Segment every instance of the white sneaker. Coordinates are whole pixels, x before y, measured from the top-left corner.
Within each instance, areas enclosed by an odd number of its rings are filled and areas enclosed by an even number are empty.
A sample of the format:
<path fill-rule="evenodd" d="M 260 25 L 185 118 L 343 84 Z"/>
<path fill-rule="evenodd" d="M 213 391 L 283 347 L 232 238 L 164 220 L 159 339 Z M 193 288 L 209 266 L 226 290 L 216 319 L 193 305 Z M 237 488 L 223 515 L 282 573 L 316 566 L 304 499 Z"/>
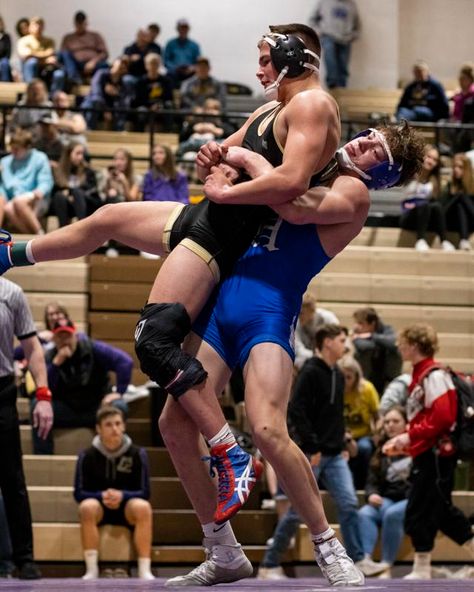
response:
<path fill-rule="evenodd" d="M 474 577 L 474 567 L 467 565 L 466 565 L 461 568 L 453 573 L 452 576 L 453 579 L 473 579 Z"/>
<path fill-rule="evenodd" d="M 379 579 L 391 579 L 392 577 L 391 567 L 386 568 L 386 569 L 376 576 Z"/>
<path fill-rule="evenodd" d="M 140 251 L 140 256 L 146 259 L 153 260 L 157 260 L 161 258 L 160 256 L 155 254 L 146 252 L 144 251 Z"/>
<path fill-rule="evenodd" d="M 444 251 L 454 251 L 456 250 L 455 247 L 450 241 L 444 240 L 441 244 L 441 249 Z"/>
<path fill-rule="evenodd" d="M 106 257 L 113 258 L 119 257 L 119 251 L 116 249 L 112 247 L 110 247 L 106 250 L 105 255 Z"/>
<path fill-rule="evenodd" d="M 314 543 L 315 558 L 323 574 L 331 586 L 363 586 L 365 581 L 363 573 L 355 566 L 353 561 L 348 556 L 344 548 L 335 536 L 319 544 Z"/>
<path fill-rule="evenodd" d="M 252 565 L 243 552 L 241 545 L 215 545 L 211 539 L 205 538 L 203 542 L 207 559 L 188 574 L 171 578 L 165 582 L 165 587 L 211 586 L 217 584 L 234 582 L 249 577 L 253 575 L 253 569 Z M 228 564 L 224 567 L 222 563 Z"/>
<path fill-rule="evenodd" d="M 465 239 L 461 239 L 458 246 L 459 250 L 463 250 L 468 251 L 472 250 L 472 248 L 469 240 Z"/>
<path fill-rule="evenodd" d="M 366 576 L 370 577 L 378 574 L 382 572 L 389 567 L 387 563 L 383 562 L 374 562 L 370 556 L 363 557 L 365 558 L 354 563 L 362 572 Z"/>
<path fill-rule="evenodd" d="M 423 252 L 430 250 L 430 246 L 429 245 L 425 239 L 418 239 L 416 242 L 414 247 L 416 251 Z"/>
<path fill-rule="evenodd" d="M 257 574 L 257 579 L 266 580 L 281 580 L 288 579 L 281 566 L 276 567 L 260 567 Z"/>

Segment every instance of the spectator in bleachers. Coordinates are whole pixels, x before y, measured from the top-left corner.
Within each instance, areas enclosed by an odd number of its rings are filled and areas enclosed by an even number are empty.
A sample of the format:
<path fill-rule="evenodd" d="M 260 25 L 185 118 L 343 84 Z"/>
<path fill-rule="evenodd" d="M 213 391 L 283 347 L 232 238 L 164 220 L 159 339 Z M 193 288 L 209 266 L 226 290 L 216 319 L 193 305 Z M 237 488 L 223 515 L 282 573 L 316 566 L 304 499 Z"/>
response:
<path fill-rule="evenodd" d="M 50 195 L 53 185 L 53 180 L 49 163 L 46 155 L 32 147 L 32 137 L 30 132 L 19 129 L 12 135 L 10 142 L 10 153 L 0 160 L 1 173 L 0 186 L 0 225 L 1 227 L 4 215 L 9 224 L 22 233 L 39 234 L 42 230 L 39 219 L 48 212 Z"/>
<path fill-rule="evenodd" d="M 92 446 L 80 453 L 76 466 L 74 496 L 79 505 L 82 544 L 86 569 L 84 580 L 99 578 L 98 555 L 100 535 L 98 527 L 103 524 L 123 525 L 134 529 L 134 542 L 138 557 L 138 578 L 146 580 L 155 579 L 151 572 L 152 510 L 149 500 L 150 492 L 149 467 L 147 455 L 145 449 L 134 445 L 130 437 L 125 433 L 126 427 L 122 413 L 116 407 L 104 406 L 97 412 L 96 421 L 97 434 L 92 441 Z"/>
<path fill-rule="evenodd" d="M 54 347 L 46 352 L 49 385 L 53 394 L 54 428 L 87 427 L 94 427 L 96 411 L 103 405 L 112 404 L 126 414 L 128 406 L 122 397 L 130 381 L 134 361 L 127 353 L 103 342 L 91 339 L 84 335 L 78 340 L 74 323 L 68 318 L 58 320 L 52 330 Z M 52 432 L 43 440 L 38 438 L 37 430 L 33 429 L 33 444 L 35 454 L 53 454 L 54 450 Z M 110 371 L 116 374 L 116 392 L 112 392 L 109 377 Z"/>
<path fill-rule="evenodd" d="M 172 39 L 167 42 L 164 52 L 164 63 L 170 77 L 173 79 L 175 88 L 179 88 L 182 81 L 188 78 L 194 74 L 197 60 L 201 53 L 199 45 L 188 37 L 190 28 L 189 23 L 187 19 L 182 18 L 177 21 L 176 29 L 178 33 L 178 37 Z"/>
<path fill-rule="evenodd" d="M 100 111 L 86 112 L 85 116 L 89 129 L 97 129 L 98 123 L 102 120 L 111 124 L 113 130 L 120 131 L 124 129 L 128 114 L 115 112 L 114 109 L 129 109 L 135 96 L 135 82 L 133 77 L 128 74 L 129 62 L 128 56 L 121 56 L 115 59 L 110 68 L 101 68 L 93 75 L 90 92 L 85 98 L 82 104 L 82 108 L 92 108 Z"/>
<path fill-rule="evenodd" d="M 312 294 L 306 293 L 303 298 L 301 309 L 296 326 L 295 333 L 295 365 L 298 370 L 302 367 L 305 361 L 313 357 L 315 344 L 314 340 L 317 329 L 323 324 L 339 324 L 339 320 L 335 314 L 328 310 L 317 306 L 317 300 Z"/>
<path fill-rule="evenodd" d="M 352 42 L 356 40 L 360 32 L 360 20 L 357 7 L 357 3 L 353 0 L 320 0 L 311 21 L 320 36 L 326 70 L 326 83 L 329 88 L 346 87 L 349 74 L 348 69 Z"/>
<path fill-rule="evenodd" d="M 400 220 L 400 228 L 416 232 L 417 239 L 414 248 L 419 251 L 427 251 L 430 247 L 426 239 L 426 233 L 430 230 L 435 232 L 439 237 L 442 249 L 446 251 L 452 251 L 456 248 L 446 239 L 446 219 L 442 205 L 439 199 L 440 193 L 439 173 L 440 167 L 440 155 L 438 149 L 431 145 L 426 145 L 422 169 L 420 173 L 404 188 L 405 198 L 402 203 L 402 214 Z"/>
<path fill-rule="evenodd" d="M 136 123 L 137 131 L 144 131 L 145 127 L 149 120 L 149 116 L 148 109 L 157 112 L 163 109 L 173 107 L 173 84 L 171 80 L 168 76 L 161 73 L 161 56 L 156 53 L 148 53 L 144 60 L 146 72 L 137 82 L 134 106 L 141 111 L 136 118 Z M 171 126 L 169 116 L 158 117 L 155 120 L 155 129 L 169 130 Z"/>
<path fill-rule="evenodd" d="M 120 148 L 115 151 L 113 158 L 113 164 L 107 168 L 99 182 L 99 190 L 106 204 L 107 203 L 117 203 L 125 201 L 136 201 L 140 199 L 140 189 L 142 182 L 142 177 L 134 173 L 133 160 L 132 154 L 126 149 Z"/>
<path fill-rule="evenodd" d="M 4 20 L 0 15 L 0 81 L 5 82 L 12 81 L 12 75 L 10 63 L 11 53 L 11 39 L 9 34 L 5 30 Z"/>
<path fill-rule="evenodd" d="M 458 81 L 459 79 L 460 90 L 451 97 L 453 104 L 452 118 L 454 122 L 463 123 L 474 123 L 474 64 L 468 63 L 463 65 L 460 71 Z M 473 134 L 472 130 L 461 129 L 453 131 L 453 143 L 455 152 L 466 152 L 470 150 L 472 141 Z"/>
<path fill-rule="evenodd" d="M 222 109 L 225 110 L 226 104 L 226 85 L 210 75 L 210 64 L 209 59 L 201 56 L 197 59 L 195 67 L 195 74 L 183 82 L 180 89 L 181 105 L 182 109 L 192 109 L 196 107 L 203 107 L 206 99 L 211 98 L 219 100 Z"/>
<path fill-rule="evenodd" d="M 96 211 L 103 204 L 99 195 L 95 171 L 89 165 L 85 159 L 85 149 L 82 143 L 73 142 L 64 147 L 59 163 L 54 169 L 55 186 L 52 199 L 52 212 L 57 216 L 60 228 L 70 223 L 72 218 L 82 219 Z"/>
<path fill-rule="evenodd" d="M 356 489 L 365 489 L 370 460 L 375 449 L 374 439 L 373 438 L 379 413 L 379 396 L 373 384 L 363 376 L 362 369 L 358 362 L 351 356 L 345 356 L 338 364 L 343 373 L 345 381 L 344 392 L 344 415 L 346 431 L 350 433 L 357 446 L 356 454 L 350 458 L 349 462 Z"/>
<path fill-rule="evenodd" d="M 156 23 L 151 23 L 147 26 L 147 30 L 149 34 L 150 38 L 150 42 L 155 44 L 156 45 L 160 48 L 159 54 L 161 54 L 161 47 L 156 41 L 161 31 L 161 30 L 160 26 Z"/>
<path fill-rule="evenodd" d="M 383 453 L 392 456 L 408 454 L 414 459 L 410 477 L 411 485 L 405 519 L 405 531 L 410 536 L 415 552 L 413 568 L 407 579 L 431 579 L 431 553 L 439 530 L 459 545 L 463 546 L 474 559 L 474 539 L 472 527 L 468 519 L 452 502 L 452 493 L 457 457 L 450 435 L 456 421 L 457 407 L 457 395 L 450 375 L 442 368 L 436 367 L 434 356 L 438 348 L 438 336 L 431 326 L 420 323 L 404 328 L 399 336 L 399 347 L 404 360 L 412 364 L 412 381 L 410 385 L 407 406 L 408 431 L 393 437 L 383 446 Z"/>
<path fill-rule="evenodd" d="M 24 82 L 29 83 L 34 79 L 40 77 L 46 80 L 50 86 L 51 93 L 64 88 L 65 82 L 65 73 L 60 66 L 55 51 L 55 44 L 53 39 L 43 35 L 45 25 L 44 21 L 41 17 L 35 16 L 30 19 L 29 24 L 29 34 L 19 39 L 17 43 L 17 51 L 23 63 L 22 67 Z"/>
<path fill-rule="evenodd" d="M 17 34 L 18 38 L 24 37 L 25 36 L 29 34 L 29 24 L 30 22 L 28 18 L 24 17 L 21 17 L 17 22 L 15 26 L 15 30 Z"/>
<path fill-rule="evenodd" d="M 174 156 L 169 146 L 163 145 L 154 145 L 152 156 L 152 165 L 150 170 L 145 174 L 142 189 L 144 201 L 175 201 L 183 203 L 189 203 L 189 192 L 187 178 L 185 174 L 177 170 Z"/>
<path fill-rule="evenodd" d="M 393 406 L 398 406 L 405 408 L 408 397 L 408 388 L 411 382 L 411 374 L 403 373 L 392 380 L 386 387 L 380 400 L 379 412 L 383 415 Z"/>
<path fill-rule="evenodd" d="M 43 318 L 44 322 L 44 329 L 38 332 L 38 336 L 44 348 L 48 349 L 50 344 L 53 348 L 54 347 L 52 330 L 56 323 L 61 319 L 66 319 L 70 317 L 68 310 L 57 301 L 53 301 L 45 305 Z M 79 337 L 82 334 L 78 334 Z"/>
<path fill-rule="evenodd" d="M 135 41 L 123 49 L 123 54 L 129 56 L 130 61 L 129 68 L 129 74 L 133 76 L 137 79 L 144 75 L 146 71 L 144 59 L 149 53 L 161 54 L 161 48 L 156 44 L 152 42 L 148 30 L 144 29 L 139 29 L 137 32 Z"/>
<path fill-rule="evenodd" d="M 459 249 L 469 251 L 471 250 L 469 238 L 474 229 L 474 177 L 473 168 L 470 160 L 464 153 L 454 154 L 452 166 L 452 173 L 451 178 L 444 188 L 441 194 L 441 199 L 446 217 L 447 229 L 458 233 L 460 238 Z"/>
<path fill-rule="evenodd" d="M 79 142 L 86 146 L 87 142 L 85 135 L 86 127 L 86 121 L 81 113 L 70 111 L 71 103 L 70 97 L 63 91 L 58 91 L 52 96 L 53 101 L 54 111 L 57 116 L 55 125 L 58 130 L 61 139 L 64 144 L 71 142 Z"/>
<path fill-rule="evenodd" d="M 382 452 L 383 444 L 389 439 L 405 432 L 407 427 L 406 412 L 403 407 L 397 406 L 388 410 L 383 417 L 383 426 L 381 431 L 379 443 L 371 461 L 367 484 L 365 490 L 367 503 L 359 509 L 359 519 L 362 542 L 366 556 L 372 557 L 379 535 L 379 528 L 381 536 L 381 566 L 384 570 L 379 577 L 391 578 L 391 567 L 395 562 L 404 533 L 404 521 L 408 494 L 410 485 L 409 478 L 412 461 L 410 457 L 405 455 L 389 457 Z"/>
<path fill-rule="evenodd" d="M 53 170 L 60 160 L 64 145 L 60 138 L 58 130 L 55 124 L 57 119 L 56 115 L 54 112 L 50 114 L 44 113 L 39 121 L 38 128 L 39 131 L 34 141 L 34 147 L 38 150 L 46 154 Z"/>
<path fill-rule="evenodd" d="M 413 65 L 413 72 L 414 80 L 406 86 L 403 93 L 396 110 L 396 116 L 398 120 L 405 119 L 409 121 L 426 121 L 435 122 L 449 117 L 449 108 L 447 96 L 441 83 L 430 76 L 429 66 L 426 62 L 419 60 Z"/>
<path fill-rule="evenodd" d="M 37 125 L 40 119 L 46 114 L 51 115 L 51 109 L 45 109 L 52 106 L 51 102 L 48 98 L 47 89 L 45 83 L 39 79 L 34 79 L 27 85 L 26 92 L 26 96 L 18 102 L 18 106 L 29 108 L 25 109 L 13 109 L 10 125 L 11 131 L 19 127 L 30 130 L 34 136 L 37 131 Z"/>
<path fill-rule="evenodd" d="M 82 11 L 77 11 L 74 16 L 74 32 L 65 35 L 62 40 L 61 45 L 61 59 L 64 64 L 67 76 L 69 80 L 76 84 L 81 84 L 84 78 L 88 78 L 93 76 L 97 70 L 108 67 L 107 60 L 108 56 L 108 52 L 106 44 L 101 34 L 97 32 L 88 30 L 88 24 L 87 15 Z"/>
<path fill-rule="evenodd" d="M 362 367 L 364 377 L 373 384 L 378 393 L 382 392 L 388 383 L 401 373 L 402 361 L 396 343 L 396 332 L 390 325 L 383 323 L 373 307 L 363 307 L 354 311 L 353 316 L 354 322 L 352 339 L 355 350 L 355 357 Z"/>

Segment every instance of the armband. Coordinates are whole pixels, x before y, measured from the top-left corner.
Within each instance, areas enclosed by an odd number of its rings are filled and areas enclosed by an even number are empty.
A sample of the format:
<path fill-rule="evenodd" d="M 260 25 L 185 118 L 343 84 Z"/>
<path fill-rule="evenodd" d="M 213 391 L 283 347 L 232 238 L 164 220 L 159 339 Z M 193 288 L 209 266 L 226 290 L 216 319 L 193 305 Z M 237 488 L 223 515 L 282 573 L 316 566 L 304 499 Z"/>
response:
<path fill-rule="evenodd" d="M 52 398 L 52 396 L 51 392 L 48 387 L 44 386 L 42 387 L 38 387 L 36 390 L 36 397 L 37 401 L 44 401 L 51 402 Z"/>

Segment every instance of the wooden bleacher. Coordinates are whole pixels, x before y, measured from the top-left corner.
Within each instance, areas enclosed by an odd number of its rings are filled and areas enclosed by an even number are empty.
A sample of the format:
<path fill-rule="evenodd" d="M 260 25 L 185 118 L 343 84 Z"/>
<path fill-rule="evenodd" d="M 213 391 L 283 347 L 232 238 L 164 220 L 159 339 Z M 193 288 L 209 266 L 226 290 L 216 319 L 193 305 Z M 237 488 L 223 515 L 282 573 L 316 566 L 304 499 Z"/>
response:
<path fill-rule="evenodd" d="M 361 89 L 339 88 L 331 90 L 331 92 L 339 106 L 341 118 L 360 120 L 367 120 L 373 114 L 384 116 L 390 116 L 394 114 L 402 93 L 401 89 L 385 89 L 373 88 Z"/>

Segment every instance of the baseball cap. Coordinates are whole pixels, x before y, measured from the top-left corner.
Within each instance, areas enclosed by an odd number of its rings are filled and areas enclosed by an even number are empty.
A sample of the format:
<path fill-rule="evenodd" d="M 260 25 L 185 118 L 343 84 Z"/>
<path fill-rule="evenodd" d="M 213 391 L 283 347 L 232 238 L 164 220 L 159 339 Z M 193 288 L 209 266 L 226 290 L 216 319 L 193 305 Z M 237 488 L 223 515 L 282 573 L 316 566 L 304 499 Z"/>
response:
<path fill-rule="evenodd" d="M 52 334 L 57 334 L 61 332 L 67 332 L 73 334 L 77 331 L 74 324 L 69 318 L 63 318 L 58 320 L 55 324 L 52 329 Z"/>
<path fill-rule="evenodd" d="M 189 22 L 186 18 L 180 18 L 177 22 L 177 27 L 182 26 L 190 27 Z"/>

